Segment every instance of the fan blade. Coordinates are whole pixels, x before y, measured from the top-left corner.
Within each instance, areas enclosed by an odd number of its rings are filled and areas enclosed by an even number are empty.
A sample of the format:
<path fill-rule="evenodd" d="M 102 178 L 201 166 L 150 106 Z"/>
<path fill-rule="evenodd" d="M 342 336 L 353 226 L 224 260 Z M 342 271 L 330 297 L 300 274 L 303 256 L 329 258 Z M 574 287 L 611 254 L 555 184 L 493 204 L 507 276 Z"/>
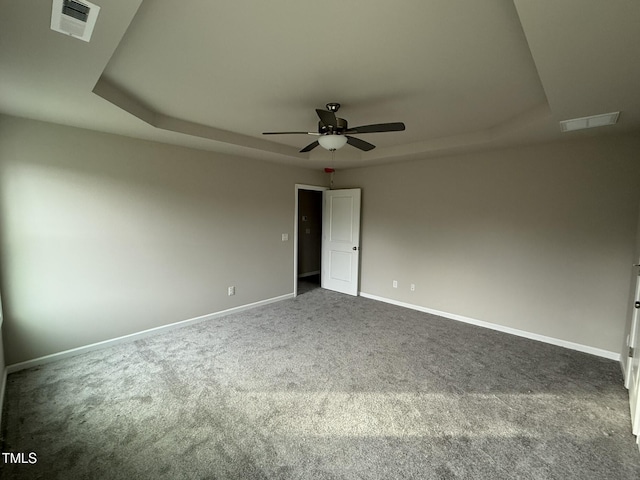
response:
<path fill-rule="evenodd" d="M 331 126 L 336 127 L 338 122 L 334 112 L 328 111 L 326 110 L 316 109 L 316 112 L 322 123 L 327 127 Z"/>
<path fill-rule="evenodd" d="M 302 134 L 319 135 L 318 133 L 310 132 L 295 131 L 297 132 L 290 131 L 292 132 L 264 132 L 261 134 L 266 135 L 270 135 L 289 134 Z"/>
<path fill-rule="evenodd" d="M 305 147 L 301 150 L 300 149 L 300 153 L 308 152 L 317 147 L 318 145 L 319 147 L 319 142 L 317 141 L 315 141 Z"/>
<path fill-rule="evenodd" d="M 368 133 L 388 132 L 393 131 L 404 131 L 405 127 L 404 123 L 400 122 L 396 122 L 394 123 L 375 124 L 360 126 L 348 129 L 345 133 L 351 134 Z"/>
<path fill-rule="evenodd" d="M 354 137 L 351 137 L 347 135 L 347 143 L 361 150 L 365 151 L 369 151 L 375 148 L 375 145 Z"/>

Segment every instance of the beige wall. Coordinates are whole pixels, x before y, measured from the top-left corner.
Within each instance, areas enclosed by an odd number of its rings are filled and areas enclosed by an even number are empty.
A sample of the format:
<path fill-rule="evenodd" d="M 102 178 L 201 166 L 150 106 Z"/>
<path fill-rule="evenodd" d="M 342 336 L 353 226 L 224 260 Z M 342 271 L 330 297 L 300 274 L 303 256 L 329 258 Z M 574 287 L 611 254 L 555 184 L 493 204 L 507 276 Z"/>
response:
<path fill-rule="evenodd" d="M 281 242 L 282 232 L 292 237 L 295 183 L 323 184 L 323 173 L 9 117 L 0 117 L 0 281 L 5 313 L 3 332 L 7 364 L 14 363 L 292 292 L 293 242 Z M 620 353 L 628 318 L 630 265 L 635 262 L 640 176 L 640 141 L 627 136 L 604 138 L 341 171 L 336 174 L 336 187 L 363 187 L 362 263 L 361 288 L 364 292 Z M 236 285 L 237 296 L 227 297 L 228 285 Z M 415 292 L 408 291 L 410 282 L 418 285 Z"/>
<path fill-rule="evenodd" d="M 363 187 L 361 288 L 362 292 L 620 353 L 626 325 L 631 263 L 635 263 L 634 251 L 640 192 L 640 140 L 629 137 L 610 137 L 599 140 L 579 141 L 341 171 L 336 174 L 336 187 Z M 416 283 L 416 292 L 410 292 L 409 284 Z M 400 282 L 397 289 L 392 288 L 392 280 Z"/>
<path fill-rule="evenodd" d="M 10 117 L 0 117 L 0 276 L 5 315 L 4 329 L 6 361 L 10 364 L 293 292 L 293 232 L 296 183 L 319 184 L 325 180 L 323 173 L 72 128 Z M 236 296 L 227 297 L 227 286 L 236 285 Z M 282 242 L 281 233 L 289 233 L 290 242 Z"/>

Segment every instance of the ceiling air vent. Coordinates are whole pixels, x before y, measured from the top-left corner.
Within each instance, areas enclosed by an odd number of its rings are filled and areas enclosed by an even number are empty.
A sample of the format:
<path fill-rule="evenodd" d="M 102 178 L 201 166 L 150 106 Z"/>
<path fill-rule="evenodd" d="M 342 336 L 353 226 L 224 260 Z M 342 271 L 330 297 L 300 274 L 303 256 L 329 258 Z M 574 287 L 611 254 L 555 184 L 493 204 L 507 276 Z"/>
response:
<path fill-rule="evenodd" d="M 609 125 L 613 125 L 617 123 L 620 112 L 614 112 L 605 114 L 596 115 L 561 121 L 560 122 L 561 131 L 566 132 L 576 130 L 591 128 Z"/>
<path fill-rule="evenodd" d="M 73 0 L 53 0 L 52 10 L 51 27 L 52 30 L 89 42 L 96 22 L 100 7 L 89 2 Z"/>

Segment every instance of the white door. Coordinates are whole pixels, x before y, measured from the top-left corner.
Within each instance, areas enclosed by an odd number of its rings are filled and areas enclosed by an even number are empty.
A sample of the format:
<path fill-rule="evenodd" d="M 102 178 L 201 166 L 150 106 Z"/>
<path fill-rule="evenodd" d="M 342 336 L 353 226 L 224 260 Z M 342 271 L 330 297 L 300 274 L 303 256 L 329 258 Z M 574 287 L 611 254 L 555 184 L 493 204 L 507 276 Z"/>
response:
<path fill-rule="evenodd" d="M 628 357 L 627 366 L 627 373 L 631 414 L 633 434 L 640 435 L 640 317 L 640 268 L 636 280 L 636 287 L 635 300 L 629 344 L 633 351 L 633 356 Z"/>
<path fill-rule="evenodd" d="M 323 217 L 321 286 L 326 289 L 357 296 L 359 284 L 360 216 L 361 194 L 360 189 L 345 189 L 341 190 L 328 190 L 323 193 L 324 202 Z"/>

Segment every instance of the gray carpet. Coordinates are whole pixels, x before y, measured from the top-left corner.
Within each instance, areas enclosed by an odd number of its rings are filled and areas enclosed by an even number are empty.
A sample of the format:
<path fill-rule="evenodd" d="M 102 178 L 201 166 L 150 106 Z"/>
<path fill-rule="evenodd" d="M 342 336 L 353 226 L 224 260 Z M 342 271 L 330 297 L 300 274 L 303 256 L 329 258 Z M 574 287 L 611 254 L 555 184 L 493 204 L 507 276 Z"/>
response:
<path fill-rule="evenodd" d="M 619 363 L 369 300 L 313 289 L 296 298 L 9 375 L 2 433 L 4 452 L 37 452 L 37 464 L 3 465 L 3 478 L 21 479 L 479 479 L 640 479 L 640 454 L 631 434 L 627 400 Z"/>

